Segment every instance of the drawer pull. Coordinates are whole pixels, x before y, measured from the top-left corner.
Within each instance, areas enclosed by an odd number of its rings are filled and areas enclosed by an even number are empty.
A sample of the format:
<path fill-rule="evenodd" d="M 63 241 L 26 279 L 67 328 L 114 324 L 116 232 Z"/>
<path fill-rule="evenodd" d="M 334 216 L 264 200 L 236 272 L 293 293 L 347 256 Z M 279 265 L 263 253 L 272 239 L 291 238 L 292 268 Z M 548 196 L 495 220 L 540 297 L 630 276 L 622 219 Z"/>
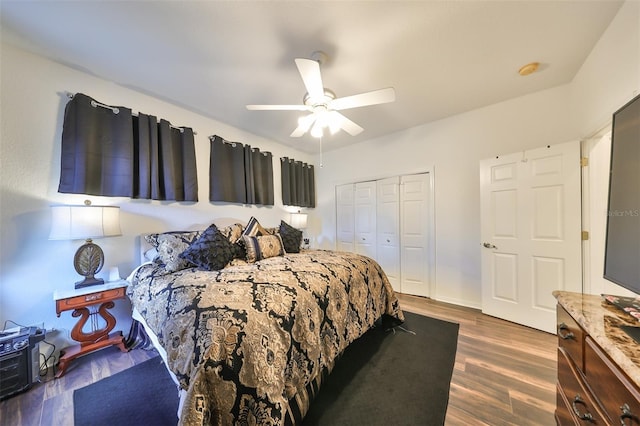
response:
<path fill-rule="evenodd" d="M 579 412 L 577 405 L 580 404 L 587 406 L 586 405 L 585 401 L 581 398 L 580 394 L 576 394 L 576 395 L 573 401 L 572 405 L 574 413 L 580 420 L 585 420 L 591 422 L 593 421 L 593 417 L 591 413 L 587 412 L 583 414 Z"/>
<path fill-rule="evenodd" d="M 638 421 L 638 417 L 632 413 L 630 408 L 628 404 L 625 403 L 624 405 L 620 407 L 622 413 L 620 416 L 621 426 L 628 426 L 628 425 L 625 421 L 626 419 L 630 419 L 632 421 L 628 424 L 634 424 Z"/>
<path fill-rule="evenodd" d="M 575 334 L 570 331 L 566 333 L 562 333 L 562 331 L 569 330 L 569 328 L 564 322 L 558 325 L 558 336 L 564 340 L 573 339 L 575 338 Z"/>

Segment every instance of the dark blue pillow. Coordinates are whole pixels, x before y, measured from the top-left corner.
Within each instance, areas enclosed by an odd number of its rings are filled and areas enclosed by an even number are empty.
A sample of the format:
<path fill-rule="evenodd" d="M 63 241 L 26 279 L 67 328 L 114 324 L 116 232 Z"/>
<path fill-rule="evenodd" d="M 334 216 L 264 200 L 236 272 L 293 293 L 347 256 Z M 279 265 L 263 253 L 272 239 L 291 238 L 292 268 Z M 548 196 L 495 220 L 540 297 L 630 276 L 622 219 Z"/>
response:
<path fill-rule="evenodd" d="M 285 251 L 288 253 L 299 253 L 302 240 L 303 232 L 293 227 L 285 222 L 281 220 L 279 231 L 284 247 Z"/>
<path fill-rule="evenodd" d="M 234 257 L 234 252 L 233 247 L 226 236 L 219 231 L 216 226 L 212 224 L 204 231 L 198 239 L 191 243 L 187 249 L 179 255 L 180 257 L 194 264 L 200 268 L 209 271 L 223 269 Z"/>

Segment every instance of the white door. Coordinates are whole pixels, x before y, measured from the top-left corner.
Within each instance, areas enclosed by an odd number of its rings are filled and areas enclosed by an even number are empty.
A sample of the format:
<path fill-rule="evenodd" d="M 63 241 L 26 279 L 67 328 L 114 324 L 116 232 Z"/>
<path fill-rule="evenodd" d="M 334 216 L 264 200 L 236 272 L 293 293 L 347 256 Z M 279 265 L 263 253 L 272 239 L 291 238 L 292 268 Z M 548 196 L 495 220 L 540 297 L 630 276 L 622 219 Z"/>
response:
<path fill-rule="evenodd" d="M 370 257 L 375 260 L 376 258 L 376 181 L 370 181 L 368 182 L 360 182 L 355 184 L 354 199 L 355 227 L 355 237 L 354 241 L 356 253 Z"/>
<path fill-rule="evenodd" d="M 402 293 L 430 297 L 430 263 L 431 257 L 429 244 L 430 204 L 430 183 L 428 174 L 405 175 L 400 177 L 400 198 L 401 270 L 400 274 L 401 280 L 400 286 Z"/>
<path fill-rule="evenodd" d="M 354 184 L 341 185 L 336 187 L 336 208 L 337 250 L 340 251 L 354 252 L 354 225 L 355 221 L 354 214 Z"/>
<path fill-rule="evenodd" d="M 580 144 L 576 141 L 480 161 L 481 198 L 482 308 L 484 313 L 555 334 L 555 319 L 556 302 L 552 294 L 553 290 L 581 291 L 581 229 Z"/>
<path fill-rule="evenodd" d="M 395 291 L 401 292 L 399 274 L 400 276 L 400 250 L 399 243 L 400 239 L 399 230 L 399 177 L 395 177 L 384 179 L 377 181 L 377 208 L 376 212 L 377 216 L 377 260 L 387 276 L 392 286 Z"/>

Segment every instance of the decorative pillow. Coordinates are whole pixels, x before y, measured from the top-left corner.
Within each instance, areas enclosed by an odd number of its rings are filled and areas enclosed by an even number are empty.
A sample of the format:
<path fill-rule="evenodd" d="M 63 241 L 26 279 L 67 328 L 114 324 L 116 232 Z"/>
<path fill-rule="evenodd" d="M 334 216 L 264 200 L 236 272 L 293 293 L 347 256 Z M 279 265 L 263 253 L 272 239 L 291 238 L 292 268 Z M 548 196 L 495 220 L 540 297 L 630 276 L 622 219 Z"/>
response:
<path fill-rule="evenodd" d="M 264 259 L 277 256 L 281 256 L 285 253 L 282 241 L 279 235 L 249 236 L 243 234 L 247 256 L 246 258 L 247 262 L 252 263 Z"/>
<path fill-rule="evenodd" d="M 168 231 L 170 232 L 148 234 L 144 236 L 144 237 L 148 244 L 157 249 L 159 245 L 159 238 L 162 236 L 170 235 L 192 241 L 198 238 L 202 231 Z"/>
<path fill-rule="evenodd" d="M 299 230 L 286 223 L 286 222 L 281 220 L 279 229 L 279 233 L 282 239 L 285 251 L 288 253 L 299 253 L 302 240 L 303 233 Z"/>
<path fill-rule="evenodd" d="M 202 231 L 193 231 L 191 232 L 173 232 L 158 234 L 155 237 L 147 238 L 148 242 L 153 245 L 155 240 L 157 243 L 158 256 L 157 261 L 165 265 L 165 269 L 169 272 L 173 272 L 193 266 L 190 262 L 180 257 L 180 254 L 188 248 L 191 243 L 201 236 Z"/>
<path fill-rule="evenodd" d="M 244 230 L 244 226 L 239 223 L 235 223 L 235 224 L 221 228 L 220 227 L 219 232 L 227 238 L 232 245 L 241 240 L 242 235 Z"/>
<path fill-rule="evenodd" d="M 260 236 L 269 234 L 260 224 L 256 218 L 252 216 L 246 226 L 242 234 L 244 236 Z"/>
<path fill-rule="evenodd" d="M 202 233 L 200 237 L 196 240 L 183 252 L 178 256 L 181 258 L 197 266 L 202 269 L 210 271 L 223 269 L 233 258 L 234 254 L 231 243 L 228 238 L 219 231 L 216 226 L 212 224 Z"/>
<path fill-rule="evenodd" d="M 270 235 L 275 235 L 279 233 L 279 228 L 277 227 L 270 227 L 268 228 L 264 228 L 265 232 Z"/>

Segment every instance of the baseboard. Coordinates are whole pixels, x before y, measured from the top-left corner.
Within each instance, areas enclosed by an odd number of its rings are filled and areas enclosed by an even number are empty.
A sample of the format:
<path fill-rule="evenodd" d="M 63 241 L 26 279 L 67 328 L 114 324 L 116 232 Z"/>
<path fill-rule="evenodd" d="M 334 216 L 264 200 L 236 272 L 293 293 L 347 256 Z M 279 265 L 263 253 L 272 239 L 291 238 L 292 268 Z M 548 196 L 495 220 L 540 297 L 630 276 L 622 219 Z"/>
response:
<path fill-rule="evenodd" d="M 434 297 L 433 299 L 440 302 L 448 303 L 460 306 L 476 309 L 481 310 L 482 306 L 481 303 L 474 302 L 460 299 L 443 297 Z"/>

